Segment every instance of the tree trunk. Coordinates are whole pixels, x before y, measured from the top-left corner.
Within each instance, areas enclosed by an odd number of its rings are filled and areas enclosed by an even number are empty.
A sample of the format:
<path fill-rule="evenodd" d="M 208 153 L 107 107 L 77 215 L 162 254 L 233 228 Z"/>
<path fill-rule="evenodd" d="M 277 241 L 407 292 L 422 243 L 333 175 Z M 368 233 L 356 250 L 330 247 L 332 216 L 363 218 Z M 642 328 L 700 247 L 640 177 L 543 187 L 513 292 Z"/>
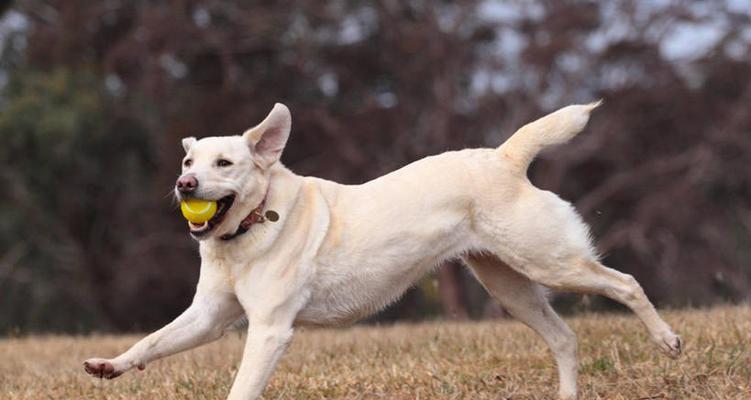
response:
<path fill-rule="evenodd" d="M 452 262 L 447 262 L 438 272 L 439 294 L 444 313 L 449 319 L 458 320 L 467 320 L 469 316 L 464 300 L 464 288 L 462 284 L 463 279 L 462 266 L 460 263 L 454 261 Z"/>

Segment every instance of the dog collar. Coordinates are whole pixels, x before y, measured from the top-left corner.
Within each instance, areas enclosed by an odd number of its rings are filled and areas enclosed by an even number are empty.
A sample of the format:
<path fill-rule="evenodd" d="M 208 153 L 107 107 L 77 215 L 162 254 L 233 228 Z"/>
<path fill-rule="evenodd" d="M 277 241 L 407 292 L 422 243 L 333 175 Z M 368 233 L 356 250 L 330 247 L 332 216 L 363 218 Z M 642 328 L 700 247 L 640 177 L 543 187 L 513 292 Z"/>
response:
<path fill-rule="evenodd" d="M 272 210 L 268 210 L 263 214 L 263 209 L 265 205 L 266 198 L 264 198 L 260 204 L 247 216 L 243 219 L 235 232 L 230 234 L 225 234 L 219 237 L 221 240 L 228 241 L 247 232 L 254 223 L 262 223 L 266 221 L 276 222 L 279 218 L 279 214 Z"/>

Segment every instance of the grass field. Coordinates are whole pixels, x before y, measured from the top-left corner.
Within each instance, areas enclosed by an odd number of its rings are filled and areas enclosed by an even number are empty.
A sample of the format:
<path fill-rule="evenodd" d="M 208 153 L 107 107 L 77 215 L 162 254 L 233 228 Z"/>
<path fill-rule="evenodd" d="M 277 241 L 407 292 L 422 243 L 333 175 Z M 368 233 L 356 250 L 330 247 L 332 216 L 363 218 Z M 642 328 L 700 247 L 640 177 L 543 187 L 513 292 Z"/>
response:
<path fill-rule="evenodd" d="M 513 321 L 502 320 L 474 323 L 455 323 L 441 322 L 381 327 L 359 326 L 338 330 L 300 329 L 265 392 L 266 399 L 555 399 L 557 377 L 552 357 L 542 341 L 527 328 Z M 681 359 L 674 361 L 657 354 L 638 321 L 629 315 L 588 315 L 567 319 L 579 336 L 581 365 L 580 396 L 584 399 L 751 399 L 751 306 L 665 312 L 665 317 L 686 340 L 686 352 Z M 231 334 L 216 343 L 150 364 L 144 372 L 133 371 L 112 381 L 91 378 L 84 373 L 80 363 L 89 356 L 113 356 L 137 340 L 138 336 L 96 336 L 86 337 L 42 336 L 0 340 L 0 397 L 4 400 L 29 399 L 222 399 L 226 396 L 238 363 L 243 341 L 240 334 Z"/>

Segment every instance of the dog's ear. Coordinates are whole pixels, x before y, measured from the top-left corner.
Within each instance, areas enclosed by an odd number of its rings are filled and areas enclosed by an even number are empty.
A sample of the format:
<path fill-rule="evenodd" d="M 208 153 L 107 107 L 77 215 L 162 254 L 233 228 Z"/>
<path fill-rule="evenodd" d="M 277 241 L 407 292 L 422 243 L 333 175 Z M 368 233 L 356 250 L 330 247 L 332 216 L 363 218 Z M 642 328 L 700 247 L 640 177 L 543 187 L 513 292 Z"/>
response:
<path fill-rule="evenodd" d="M 277 102 L 267 117 L 258 125 L 248 130 L 243 134 L 243 138 L 247 141 L 252 153 L 257 157 L 257 161 L 262 168 L 268 168 L 279 160 L 288 138 L 291 127 L 291 115 L 289 109 L 284 105 Z"/>
<path fill-rule="evenodd" d="M 195 137 L 186 137 L 182 139 L 182 145 L 186 154 L 188 153 L 190 149 L 196 141 L 197 141 Z"/>

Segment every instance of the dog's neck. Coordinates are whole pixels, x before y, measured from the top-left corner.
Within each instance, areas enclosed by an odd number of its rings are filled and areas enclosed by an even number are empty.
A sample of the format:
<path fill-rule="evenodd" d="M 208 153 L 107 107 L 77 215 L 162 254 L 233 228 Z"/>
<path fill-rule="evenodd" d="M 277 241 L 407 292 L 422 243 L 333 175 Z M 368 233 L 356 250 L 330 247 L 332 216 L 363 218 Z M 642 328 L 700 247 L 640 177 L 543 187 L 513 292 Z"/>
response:
<path fill-rule="evenodd" d="M 280 163 L 282 162 L 277 162 L 271 169 L 265 193 L 258 204 L 246 217 L 242 219 L 236 229 L 232 232 L 226 233 L 218 237 L 219 242 L 232 242 L 237 238 L 250 230 L 253 225 L 269 222 L 276 222 L 280 217 L 280 213 L 285 213 L 285 207 L 280 204 L 274 204 L 274 197 L 271 186 L 273 181 L 285 181 L 287 186 L 290 177 L 295 178 L 300 178 Z"/>
<path fill-rule="evenodd" d="M 268 220 L 275 222 L 278 218 L 278 214 L 270 209 L 264 213 L 263 211 L 268 193 L 268 188 L 261 203 L 244 218 L 234 233 L 228 233 L 220 236 L 220 239 L 224 241 L 229 241 L 247 232 L 254 223 L 262 223 Z"/>

